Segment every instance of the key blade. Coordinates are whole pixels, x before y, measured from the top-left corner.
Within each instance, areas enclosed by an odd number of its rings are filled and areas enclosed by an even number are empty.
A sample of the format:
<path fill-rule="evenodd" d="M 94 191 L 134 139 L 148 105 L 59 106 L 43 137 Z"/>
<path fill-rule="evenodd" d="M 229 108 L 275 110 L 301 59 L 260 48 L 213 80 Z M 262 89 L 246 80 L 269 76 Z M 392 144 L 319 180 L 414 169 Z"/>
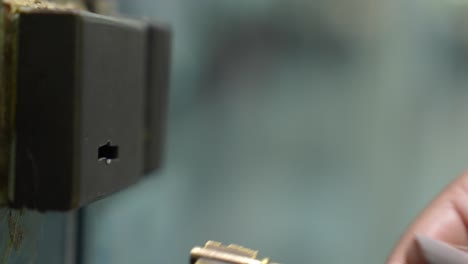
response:
<path fill-rule="evenodd" d="M 257 251 L 253 250 L 237 245 L 233 244 L 225 246 L 218 242 L 208 241 L 204 247 L 195 247 L 190 251 L 191 264 L 276 264 L 278 263 L 273 263 L 267 258 L 261 259 L 257 259 Z"/>

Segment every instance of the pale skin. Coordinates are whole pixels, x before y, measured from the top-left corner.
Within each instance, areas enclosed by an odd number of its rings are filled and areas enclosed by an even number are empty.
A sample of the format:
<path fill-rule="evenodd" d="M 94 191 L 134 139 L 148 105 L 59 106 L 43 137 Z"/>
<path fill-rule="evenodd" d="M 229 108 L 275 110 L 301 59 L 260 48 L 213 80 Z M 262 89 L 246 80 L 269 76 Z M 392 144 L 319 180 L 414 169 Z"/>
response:
<path fill-rule="evenodd" d="M 416 234 L 422 235 L 452 244 L 463 246 L 468 246 L 468 171 L 465 171 L 462 175 L 457 178 L 440 193 L 424 210 L 407 229 L 389 257 L 386 264 L 424 264 L 425 262 L 415 239 Z"/>

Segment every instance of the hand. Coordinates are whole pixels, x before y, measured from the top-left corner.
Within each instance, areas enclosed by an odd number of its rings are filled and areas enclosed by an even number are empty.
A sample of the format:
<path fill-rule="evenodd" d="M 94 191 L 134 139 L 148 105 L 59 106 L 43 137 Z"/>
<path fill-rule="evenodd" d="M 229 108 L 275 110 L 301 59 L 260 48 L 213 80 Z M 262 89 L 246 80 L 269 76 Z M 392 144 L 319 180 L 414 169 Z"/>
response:
<path fill-rule="evenodd" d="M 386 263 L 389 264 L 424 264 L 425 261 L 415 240 L 415 234 L 422 235 L 449 243 L 468 247 L 468 171 L 460 176 L 441 192 L 429 205 L 414 221 L 406 231 L 396 246 Z"/>

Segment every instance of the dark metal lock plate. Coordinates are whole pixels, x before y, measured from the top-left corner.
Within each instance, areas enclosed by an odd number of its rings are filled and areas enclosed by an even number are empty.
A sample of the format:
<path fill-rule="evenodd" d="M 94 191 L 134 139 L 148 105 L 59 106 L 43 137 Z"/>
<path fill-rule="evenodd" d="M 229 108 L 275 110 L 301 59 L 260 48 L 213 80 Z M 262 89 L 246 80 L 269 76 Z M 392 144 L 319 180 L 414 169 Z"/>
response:
<path fill-rule="evenodd" d="M 63 11 L 29 10 L 19 13 L 17 20 L 16 115 L 14 169 L 10 178 L 10 202 L 16 207 L 27 207 L 42 210 L 66 210 L 78 207 L 122 189 L 134 183 L 146 173 L 159 167 L 161 162 L 162 140 L 166 103 L 170 38 L 167 29 L 144 22 L 106 17 L 82 11 Z"/>

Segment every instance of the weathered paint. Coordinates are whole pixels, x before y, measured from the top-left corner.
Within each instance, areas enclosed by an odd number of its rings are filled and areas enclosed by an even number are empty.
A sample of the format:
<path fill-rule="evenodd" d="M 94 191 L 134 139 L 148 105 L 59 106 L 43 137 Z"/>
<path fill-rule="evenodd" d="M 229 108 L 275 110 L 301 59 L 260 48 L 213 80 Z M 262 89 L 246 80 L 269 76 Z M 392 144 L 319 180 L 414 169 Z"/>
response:
<path fill-rule="evenodd" d="M 51 213 L 43 214 L 38 212 L 27 210 L 16 210 L 4 208 L 0 210 L 0 264 L 21 264 L 26 263 L 65 264 L 74 263 L 73 255 L 69 251 L 75 249 L 69 248 L 70 244 L 67 244 L 70 238 L 69 225 L 74 223 L 68 221 L 74 217 L 73 213 L 66 214 L 60 213 Z"/>
<path fill-rule="evenodd" d="M 1 209 L 0 212 L 0 253 L 1 251 L 0 260 L 0 264 L 13 263 L 31 263 L 37 254 L 37 245 L 38 237 L 40 234 L 40 220 L 44 217 L 36 213 L 19 210 Z"/>

